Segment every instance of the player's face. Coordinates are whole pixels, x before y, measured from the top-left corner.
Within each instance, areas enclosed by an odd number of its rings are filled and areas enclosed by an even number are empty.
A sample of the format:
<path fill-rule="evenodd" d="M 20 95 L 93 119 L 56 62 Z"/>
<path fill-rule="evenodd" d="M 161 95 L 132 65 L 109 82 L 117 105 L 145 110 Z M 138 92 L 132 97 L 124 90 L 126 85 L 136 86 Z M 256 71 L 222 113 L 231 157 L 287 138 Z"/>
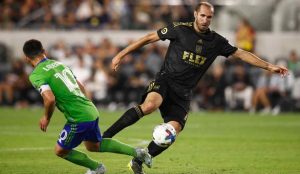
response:
<path fill-rule="evenodd" d="M 195 22 L 196 26 L 195 26 L 197 31 L 198 31 L 202 32 L 207 30 L 208 29 L 210 24 L 213 17 L 213 11 L 210 7 L 204 6 L 202 5 L 199 10 L 194 12 Z"/>

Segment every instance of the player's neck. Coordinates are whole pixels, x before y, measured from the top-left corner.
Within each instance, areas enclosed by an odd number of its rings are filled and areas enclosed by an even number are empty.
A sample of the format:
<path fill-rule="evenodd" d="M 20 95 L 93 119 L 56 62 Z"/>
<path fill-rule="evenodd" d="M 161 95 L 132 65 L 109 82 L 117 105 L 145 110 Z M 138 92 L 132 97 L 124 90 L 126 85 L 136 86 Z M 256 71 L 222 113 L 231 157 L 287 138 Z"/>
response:
<path fill-rule="evenodd" d="M 42 61 L 44 61 L 42 60 L 47 58 L 44 56 L 40 56 L 36 58 L 32 61 L 32 66 L 35 67 Z"/>

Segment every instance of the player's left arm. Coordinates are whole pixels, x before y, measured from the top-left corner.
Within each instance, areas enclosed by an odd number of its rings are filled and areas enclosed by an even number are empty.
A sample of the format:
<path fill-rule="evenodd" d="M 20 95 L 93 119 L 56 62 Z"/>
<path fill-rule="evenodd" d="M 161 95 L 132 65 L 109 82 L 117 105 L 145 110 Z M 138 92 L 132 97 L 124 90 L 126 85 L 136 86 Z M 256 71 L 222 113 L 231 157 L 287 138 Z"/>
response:
<path fill-rule="evenodd" d="M 50 90 L 46 90 L 41 92 L 41 95 L 43 99 L 44 107 L 45 110 L 44 115 L 40 120 L 40 129 L 45 132 L 46 132 L 48 126 L 50 122 L 52 116 L 55 109 L 55 97 L 52 91 Z"/>
<path fill-rule="evenodd" d="M 76 80 L 78 85 L 79 85 L 79 87 L 82 93 L 86 96 L 87 96 L 86 91 L 83 85 L 80 81 Z"/>
<path fill-rule="evenodd" d="M 240 49 L 238 49 L 231 55 L 237 58 L 239 58 L 244 61 L 250 64 L 264 69 L 272 72 L 275 73 L 282 74 L 280 75 L 284 76 L 288 75 L 288 70 L 286 67 L 277 65 L 274 65 L 270 63 L 263 60 L 257 56 L 247 51 Z"/>

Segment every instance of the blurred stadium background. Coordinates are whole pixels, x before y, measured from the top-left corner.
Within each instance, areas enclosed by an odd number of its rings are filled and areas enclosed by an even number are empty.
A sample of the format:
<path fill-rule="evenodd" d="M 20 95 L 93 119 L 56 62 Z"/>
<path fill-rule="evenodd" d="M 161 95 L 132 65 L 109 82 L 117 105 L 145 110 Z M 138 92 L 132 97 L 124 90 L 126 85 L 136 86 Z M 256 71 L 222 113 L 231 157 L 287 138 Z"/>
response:
<path fill-rule="evenodd" d="M 144 48 L 128 56 L 125 61 L 119 73 L 113 73 L 109 67 L 112 57 L 127 44 L 150 31 L 156 30 L 174 21 L 193 21 L 193 10 L 197 0 L 168 0 L 164 1 L 156 0 L 139 1 L 135 0 L 26 0 L 22 1 L 12 0 L 3 0 L 0 4 L 1 15 L 0 20 L 0 54 L 1 60 L 0 83 L 0 104 L 19 107 L 24 107 L 41 104 L 39 96 L 28 83 L 27 75 L 32 69 L 25 65 L 22 59 L 22 46 L 25 40 L 32 38 L 41 40 L 48 52 L 49 57 L 63 62 L 72 68 L 78 79 L 86 85 L 90 97 L 97 105 L 111 109 L 122 108 L 139 101 L 139 95 L 148 83 L 159 69 L 167 48 L 167 42 L 162 42 Z M 267 0 L 262 2 L 258 0 L 212 0 L 211 3 L 215 5 L 216 12 L 211 28 L 224 35 L 233 44 L 252 52 L 273 63 L 278 62 L 289 67 L 291 71 L 289 78 L 285 79 L 276 78 L 258 69 L 242 63 L 219 58 L 196 88 L 192 107 L 193 111 L 202 110 L 240 110 L 251 111 L 251 108 L 257 108 L 264 112 L 272 112 L 277 115 L 281 111 L 295 111 L 299 110 L 300 93 L 297 87 L 299 83 L 300 68 L 299 57 L 297 53 L 300 47 L 300 0 Z M 267 97 L 263 98 L 259 96 L 265 88 Z M 235 85 L 243 83 L 243 88 L 237 90 Z M 251 104 L 251 100 L 257 101 Z M 269 83 L 265 80 L 271 79 Z M 238 92 L 238 96 L 233 95 Z"/>
<path fill-rule="evenodd" d="M 115 74 L 110 68 L 110 62 L 115 54 L 135 39 L 175 21 L 193 21 L 193 9 L 198 0 L 47 0 L 0 0 L 0 174 L 19 173 L 83 173 L 84 169 L 65 162 L 51 155 L 57 136 L 64 122 L 62 115 L 56 111 L 47 136 L 43 136 L 38 130 L 36 122 L 43 112 L 41 98 L 28 82 L 28 74 L 33 70 L 23 62 L 22 46 L 25 41 L 32 38 L 41 40 L 47 50 L 48 57 L 58 60 L 70 66 L 77 77 L 86 87 L 89 96 L 99 108 L 102 118 L 100 125 L 103 131 L 122 114 L 118 110 L 122 110 L 139 101 L 141 93 L 160 68 L 167 49 L 168 41 L 150 45 L 127 56 L 119 72 Z M 169 152 L 161 155 L 154 164 L 158 165 L 148 173 L 182 173 L 250 173 L 300 173 L 300 135 L 299 115 L 300 107 L 300 62 L 299 58 L 300 38 L 300 0 L 209 0 L 215 7 L 215 15 L 211 28 L 225 36 L 231 43 L 256 54 L 268 61 L 285 65 L 290 69 L 290 75 L 284 79 L 232 59 L 218 58 L 200 82 L 195 90 L 191 107 L 192 113 L 180 141 L 176 142 Z M 151 138 L 151 129 L 160 122 L 159 114 L 155 112 L 154 117 L 148 117 L 129 129 L 119 134 L 117 138 L 134 145 L 146 145 Z M 129 158 L 104 154 L 101 158 L 113 173 L 127 173 L 124 167 Z M 259 117 L 262 115 L 280 115 L 280 117 Z M 92 154 L 95 159 L 99 159 L 98 154 Z"/>
<path fill-rule="evenodd" d="M 22 45 L 27 39 L 34 38 L 41 40 L 48 52 L 49 57 L 63 62 L 72 68 L 80 81 L 86 85 L 90 98 L 99 106 L 111 109 L 124 108 L 131 104 L 139 101 L 139 94 L 159 69 L 167 48 L 167 42 L 161 42 L 144 48 L 128 56 L 125 60 L 119 74 L 113 73 L 109 67 L 112 57 L 127 44 L 150 31 L 156 30 L 174 21 L 193 21 L 193 9 L 198 0 L 149 0 L 145 1 L 131 0 L 26 0 L 22 1 L 12 0 L 2 0 L 0 4 L 0 62 L 0 106 L 27 107 L 41 105 L 41 99 L 28 82 L 27 75 L 32 69 L 23 63 Z M 205 110 L 238 110 L 251 111 L 252 107 L 263 112 L 277 114 L 281 111 L 297 111 L 300 107 L 299 101 L 300 95 L 298 90 L 300 69 L 298 52 L 300 47 L 300 0 L 251 0 L 247 1 L 239 0 L 211 0 L 210 2 L 215 5 L 216 12 L 211 28 L 224 35 L 233 44 L 252 52 L 273 63 L 278 62 L 289 67 L 291 71 L 288 79 L 282 79 L 273 77 L 258 69 L 239 62 L 219 58 L 196 88 L 192 107 L 192 111 Z M 235 85 L 243 83 L 243 89 L 238 89 L 239 96 L 233 96 L 236 92 Z M 260 97 L 262 90 L 267 89 L 265 98 Z M 265 79 L 271 79 L 269 84 Z M 252 99 L 257 102 L 251 104 Z"/>

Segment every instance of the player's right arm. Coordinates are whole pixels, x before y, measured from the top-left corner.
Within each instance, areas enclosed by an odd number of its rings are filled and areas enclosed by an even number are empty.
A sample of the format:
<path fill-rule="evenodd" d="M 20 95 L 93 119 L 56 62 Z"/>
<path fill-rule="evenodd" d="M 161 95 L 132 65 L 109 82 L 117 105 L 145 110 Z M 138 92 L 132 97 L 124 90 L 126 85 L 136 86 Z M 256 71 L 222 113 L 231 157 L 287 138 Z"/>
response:
<path fill-rule="evenodd" d="M 115 56 L 112 61 L 112 69 L 116 71 L 117 71 L 118 68 L 123 57 L 124 57 L 128 54 L 135 50 L 140 48 L 150 43 L 156 42 L 156 41 L 160 40 L 160 37 L 159 37 L 157 32 L 151 32 L 153 33 L 149 33 L 143 37 L 134 42 L 129 45 Z"/>
<path fill-rule="evenodd" d="M 43 99 L 44 107 L 45 110 L 44 115 L 40 120 L 40 129 L 46 133 L 47 127 L 53 114 L 55 107 L 55 97 L 52 91 L 50 90 L 46 90 L 42 92 L 41 95 Z"/>

